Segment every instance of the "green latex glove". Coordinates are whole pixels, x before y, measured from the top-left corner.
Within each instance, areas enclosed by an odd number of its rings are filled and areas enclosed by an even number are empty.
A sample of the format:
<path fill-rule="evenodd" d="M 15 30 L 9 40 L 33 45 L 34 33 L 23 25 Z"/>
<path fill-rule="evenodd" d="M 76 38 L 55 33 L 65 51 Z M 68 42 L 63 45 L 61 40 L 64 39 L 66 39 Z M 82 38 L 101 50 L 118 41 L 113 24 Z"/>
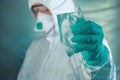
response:
<path fill-rule="evenodd" d="M 85 19 L 83 18 L 81 18 L 77 20 L 75 24 L 71 26 L 72 34 L 73 32 L 72 42 L 76 43 L 74 46 L 73 44 L 73 48 L 75 53 L 82 52 L 83 57 L 87 64 L 95 66 L 100 66 L 104 64 L 108 59 L 108 54 L 109 52 L 107 48 L 102 44 L 104 36 L 103 31 L 101 26 L 92 21 L 85 21 Z"/>

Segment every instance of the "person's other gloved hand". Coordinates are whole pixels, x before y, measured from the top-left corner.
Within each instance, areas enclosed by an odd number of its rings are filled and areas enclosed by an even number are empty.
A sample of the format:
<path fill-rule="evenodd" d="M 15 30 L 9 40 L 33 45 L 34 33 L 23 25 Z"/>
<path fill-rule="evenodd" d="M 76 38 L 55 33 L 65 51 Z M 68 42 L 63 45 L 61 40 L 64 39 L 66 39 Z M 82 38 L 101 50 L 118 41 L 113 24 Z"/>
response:
<path fill-rule="evenodd" d="M 73 48 L 75 53 L 82 52 L 83 57 L 87 64 L 95 66 L 100 66 L 104 64 L 108 59 L 108 54 L 109 52 L 107 48 L 102 44 L 104 36 L 104 34 L 101 26 L 92 21 L 85 21 L 85 19 L 83 18 L 79 18 L 74 25 L 71 26 L 71 31 L 72 29 L 73 36 L 71 40 L 76 44 L 72 46 L 74 47 Z"/>

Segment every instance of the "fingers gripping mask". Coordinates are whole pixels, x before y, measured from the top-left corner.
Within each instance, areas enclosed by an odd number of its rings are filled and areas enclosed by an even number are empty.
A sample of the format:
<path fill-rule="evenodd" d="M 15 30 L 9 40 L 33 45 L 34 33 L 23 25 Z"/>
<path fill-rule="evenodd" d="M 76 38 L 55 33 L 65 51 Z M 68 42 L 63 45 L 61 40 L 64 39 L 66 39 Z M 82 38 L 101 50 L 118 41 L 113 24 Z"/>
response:
<path fill-rule="evenodd" d="M 43 13 L 39 13 L 37 16 L 36 20 L 35 29 L 33 30 L 37 31 L 41 31 L 46 33 L 47 32 L 51 29 L 54 25 L 53 17 L 50 15 L 45 14 Z"/>

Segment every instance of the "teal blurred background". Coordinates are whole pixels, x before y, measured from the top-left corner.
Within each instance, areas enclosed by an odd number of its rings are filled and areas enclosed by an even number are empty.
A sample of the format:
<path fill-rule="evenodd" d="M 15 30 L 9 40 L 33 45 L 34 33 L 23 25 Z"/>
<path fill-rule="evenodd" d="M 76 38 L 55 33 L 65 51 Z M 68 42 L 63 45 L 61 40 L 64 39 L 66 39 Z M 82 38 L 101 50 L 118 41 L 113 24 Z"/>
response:
<path fill-rule="evenodd" d="M 28 8 L 28 1 L 26 0 L 0 0 L 0 80 L 16 80 L 17 75 L 24 59 L 24 56 L 27 49 L 32 41 L 38 37 L 39 37 L 39 33 L 37 33 L 33 31 L 34 25 L 34 18 Z M 117 68 L 117 80 L 120 80 L 120 61 L 119 57 L 120 49 L 120 42 L 119 44 L 120 38 L 119 39 L 120 31 L 120 5 L 119 1 L 115 0 L 80 0 L 80 5 L 82 10 L 84 14 L 87 19 L 93 20 L 102 25 L 104 29 L 106 39 L 107 39 L 110 46 L 115 64 Z"/>

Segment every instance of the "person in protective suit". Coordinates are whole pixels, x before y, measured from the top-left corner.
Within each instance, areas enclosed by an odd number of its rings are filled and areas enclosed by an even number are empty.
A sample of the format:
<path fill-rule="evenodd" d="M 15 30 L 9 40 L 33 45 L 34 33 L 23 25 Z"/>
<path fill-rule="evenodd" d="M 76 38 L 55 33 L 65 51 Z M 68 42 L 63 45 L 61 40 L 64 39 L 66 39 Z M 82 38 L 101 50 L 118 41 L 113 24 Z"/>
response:
<path fill-rule="evenodd" d="M 66 49 L 65 48 L 65 44 L 59 39 L 65 34 L 62 34 L 61 27 L 58 20 L 57 15 L 62 14 L 70 13 L 75 11 L 75 5 L 72 0 L 29 0 L 29 7 L 32 11 L 35 17 L 36 22 L 35 27 L 35 31 L 40 31 L 41 35 L 40 38 L 37 39 L 32 42 L 26 53 L 24 61 L 18 76 L 17 80 L 114 80 L 116 79 L 115 66 L 113 62 L 110 49 L 105 39 L 104 40 L 104 35 L 102 27 L 93 21 L 87 20 L 84 18 L 79 17 L 76 21 L 75 23 L 70 26 L 70 30 L 71 30 L 73 35 L 71 39 L 71 40 L 74 44 L 73 43 L 72 48 L 75 54 L 71 53 L 67 53 Z M 64 27 L 63 30 L 64 32 Z"/>

